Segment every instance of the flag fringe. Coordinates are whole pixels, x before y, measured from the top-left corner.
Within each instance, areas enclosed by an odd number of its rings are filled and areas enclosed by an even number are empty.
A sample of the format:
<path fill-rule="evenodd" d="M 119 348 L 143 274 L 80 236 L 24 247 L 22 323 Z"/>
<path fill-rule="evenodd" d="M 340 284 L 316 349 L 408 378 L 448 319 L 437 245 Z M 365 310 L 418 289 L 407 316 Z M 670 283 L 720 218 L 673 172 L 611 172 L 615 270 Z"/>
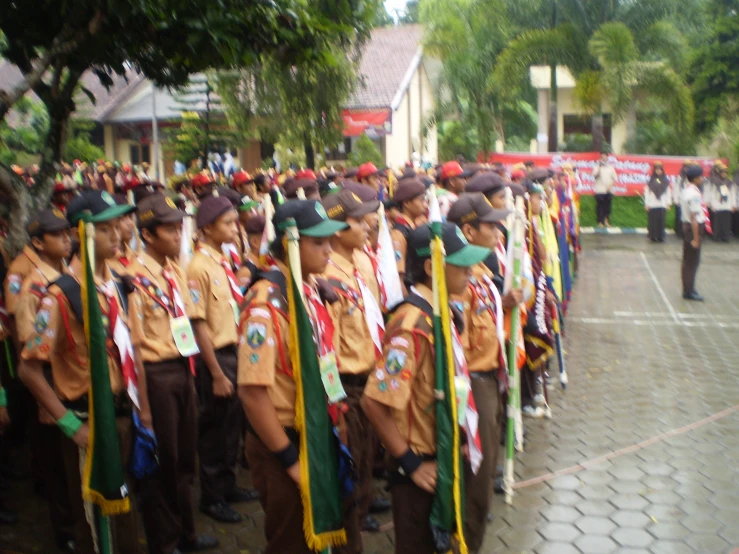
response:
<path fill-rule="evenodd" d="M 305 432 L 305 409 L 302 382 L 297 321 L 296 301 L 290 264 L 287 263 L 287 287 L 289 318 L 290 355 L 294 381 L 296 386 L 295 427 L 299 437 L 299 462 L 301 482 L 300 492 L 303 508 L 303 527 L 306 543 L 309 548 L 316 551 L 320 551 L 332 546 L 340 546 L 347 543 L 347 536 L 344 528 L 337 530 L 318 534 L 314 533 L 313 509 L 310 491 L 310 480 L 308 446 L 308 438 Z"/>
<path fill-rule="evenodd" d="M 459 554 L 467 554 L 468 550 L 463 533 L 462 510 L 462 480 L 460 469 L 461 440 L 457 410 L 455 376 L 456 376 L 455 363 L 451 338 L 451 323 L 448 306 L 448 295 L 444 273 L 443 245 L 441 237 L 436 236 L 433 241 L 432 256 L 432 266 L 437 273 L 436 278 L 438 289 L 438 298 L 440 319 L 442 324 L 442 336 L 444 340 L 444 350 L 446 358 L 447 376 L 449 391 L 453 398 L 449 398 L 452 414 L 453 442 L 453 494 L 455 517 L 455 530 L 453 536 L 458 540 Z"/>

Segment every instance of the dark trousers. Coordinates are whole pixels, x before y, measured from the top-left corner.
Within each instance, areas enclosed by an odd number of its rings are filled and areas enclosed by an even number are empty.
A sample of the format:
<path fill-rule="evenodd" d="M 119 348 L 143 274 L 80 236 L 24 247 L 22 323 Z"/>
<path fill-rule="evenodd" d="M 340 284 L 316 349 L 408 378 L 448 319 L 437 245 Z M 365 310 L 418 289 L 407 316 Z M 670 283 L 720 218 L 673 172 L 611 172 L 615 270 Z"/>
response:
<path fill-rule="evenodd" d="M 728 210 L 722 210 L 720 211 L 715 211 L 714 214 L 712 228 L 714 241 L 729 242 L 731 237 L 732 217 L 732 212 Z"/>
<path fill-rule="evenodd" d="M 676 236 L 683 238 L 683 226 L 681 212 L 681 208 L 679 204 L 675 208 L 675 220 L 674 229 Z"/>
<path fill-rule="evenodd" d="M 432 554 L 436 552 L 429 523 L 434 496 L 415 485 L 410 478 L 394 473 L 392 477 L 391 493 L 392 497 L 392 509 L 395 532 L 395 554 Z"/>
<path fill-rule="evenodd" d="M 695 248 L 690 244 L 693 238 L 693 232 L 690 224 L 683 224 L 683 256 L 681 269 L 683 290 L 683 294 L 689 294 L 695 290 L 695 282 L 700 260 L 701 247 Z M 704 227 L 700 225 L 700 233 L 702 236 Z"/>
<path fill-rule="evenodd" d="M 358 508 L 356 516 L 358 524 L 363 521 L 368 514 L 370 504 L 373 498 L 373 469 L 375 453 L 375 435 L 372 427 L 360 405 L 360 400 L 364 390 L 364 386 L 345 384 L 344 387 L 347 397 L 344 402 L 349 409 L 344 416 L 347 432 L 347 444 L 355 464 L 358 477 L 353 496 Z"/>
<path fill-rule="evenodd" d="M 180 540 L 195 538 L 192 487 L 195 473 L 197 414 L 197 403 L 194 382 L 187 359 L 182 358 L 156 363 L 145 363 L 145 369 L 148 394 L 154 429 L 158 444 L 159 470 L 143 481 L 141 491 L 141 508 L 150 554 L 171 554 Z"/>
<path fill-rule="evenodd" d="M 739 212 L 732 212 L 732 232 L 735 237 L 739 237 Z"/>
<path fill-rule="evenodd" d="M 35 439 L 40 446 L 39 461 L 50 518 L 56 542 L 65 542 L 75 538 L 75 522 L 67 479 L 67 474 L 62 454 L 63 442 L 71 442 L 56 425 L 39 424 L 34 429 Z"/>
<path fill-rule="evenodd" d="M 82 499 L 82 486 L 79 447 L 70 439 L 63 437 L 61 444 L 61 453 L 65 468 L 67 481 L 69 488 L 69 498 L 74 520 L 76 545 L 75 554 L 95 554 L 91 528 L 88 522 L 84 503 Z M 110 517 L 110 534 L 114 552 L 123 553 L 138 553 L 140 549 L 138 539 L 138 527 L 134 498 L 130 496 L 132 508 L 129 513 Z M 123 466 L 127 469 L 133 440 L 133 424 L 130 416 L 116 417 L 116 422 Z M 93 508 L 95 518 L 98 508 Z"/>
<path fill-rule="evenodd" d="M 651 241 L 662 242 L 665 240 L 665 222 L 666 208 L 651 208 L 648 212 L 648 236 Z"/>
<path fill-rule="evenodd" d="M 537 393 L 537 380 L 541 375 L 541 367 L 533 371 L 527 363 L 520 372 L 521 404 L 522 408 L 529 405 L 532 405 L 534 397 Z"/>
<path fill-rule="evenodd" d="M 314 554 L 306 544 L 303 528 L 303 508 L 299 489 L 275 456 L 253 432 L 246 432 L 245 449 L 253 481 L 259 493 L 259 499 L 265 515 L 264 528 L 267 544 L 264 554 Z"/>
<path fill-rule="evenodd" d="M 238 458 L 240 442 L 244 431 L 244 412 L 236 391 L 231 397 L 215 397 L 213 393 L 213 379 L 207 367 L 201 362 L 198 367 L 199 372 L 200 412 L 198 424 L 198 442 L 199 470 L 201 493 L 201 505 L 206 506 L 225 501 L 225 496 L 232 491 L 236 485 L 236 475 L 235 468 Z M 225 375 L 234 386 L 235 392 L 238 367 L 237 348 L 233 345 L 216 351 L 215 356 Z"/>
<path fill-rule="evenodd" d="M 598 224 L 604 224 L 609 217 L 610 219 L 611 208 L 612 194 L 609 193 L 605 194 L 595 194 L 596 204 L 596 212 L 597 220 Z"/>
<path fill-rule="evenodd" d="M 473 396 L 479 417 L 479 430 L 482 446 L 483 459 L 477 473 L 473 473 L 469 464 L 465 464 L 465 537 L 470 553 L 476 554 L 482 546 L 493 492 L 492 488 L 495 475 L 501 436 L 502 403 L 498 380 L 493 372 L 488 372 L 482 377 L 472 378 L 471 383 Z"/>

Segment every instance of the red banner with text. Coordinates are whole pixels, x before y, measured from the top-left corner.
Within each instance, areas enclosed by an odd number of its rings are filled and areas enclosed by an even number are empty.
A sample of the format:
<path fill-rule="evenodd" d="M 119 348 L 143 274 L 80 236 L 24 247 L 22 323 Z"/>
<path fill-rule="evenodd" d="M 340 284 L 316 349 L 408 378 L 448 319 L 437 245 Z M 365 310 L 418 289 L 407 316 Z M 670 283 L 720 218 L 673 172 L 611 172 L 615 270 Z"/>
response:
<path fill-rule="evenodd" d="M 704 170 L 704 175 L 707 176 L 715 160 L 711 158 L 670 156 L 620 155 L 610 154 L 609 162 L 616 170 L 618 179 L 612 190 L 614 195 L 623 196 L 643 195 L 644 189 L 650 179 L 654 162 L 661 161 L 666 173 L 673 182 L 678 176 L 683 165 L 689 161 L 700 164 Z M 594 180 L 592 172 L 599 162 L 600 154 L 596 152 L 580 153 L 531 154 L 527 153 L 497 153 L 490 156 L 490 163 L 501 162 L 510 170 L 516 164 L 531 161 L 538 167 L 546 167 L 558 170 L 567 163 L 578 173 L 579 181 L 578 190 L 580 194 L 592 195 Z"/>

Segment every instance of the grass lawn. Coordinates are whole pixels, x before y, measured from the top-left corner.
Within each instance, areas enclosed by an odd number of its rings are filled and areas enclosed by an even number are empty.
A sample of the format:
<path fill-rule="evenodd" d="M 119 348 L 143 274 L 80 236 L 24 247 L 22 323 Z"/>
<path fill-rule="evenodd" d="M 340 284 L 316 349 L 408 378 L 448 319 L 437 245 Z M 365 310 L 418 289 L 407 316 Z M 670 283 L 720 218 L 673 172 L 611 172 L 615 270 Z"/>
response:
<path fill-rule="evenodd" d="M 647 227 L 647 213 L 644 208 L 643 200 L 639 197 L 625 197 L 615 196 L 612 201 L 612 212 L 610 220 L 611 225 L 615 227 L 634 228 Z M 580 201 L 581 212 L 580 219 L 580 223 L 582 227 L 593 227 L 597 226 L 595 201 L 595 196 L 581 196 Z M 675 212 L 674 207 L 667 210 L 666 218 L 666 228 L 670 229 L 674 227 Z"/>

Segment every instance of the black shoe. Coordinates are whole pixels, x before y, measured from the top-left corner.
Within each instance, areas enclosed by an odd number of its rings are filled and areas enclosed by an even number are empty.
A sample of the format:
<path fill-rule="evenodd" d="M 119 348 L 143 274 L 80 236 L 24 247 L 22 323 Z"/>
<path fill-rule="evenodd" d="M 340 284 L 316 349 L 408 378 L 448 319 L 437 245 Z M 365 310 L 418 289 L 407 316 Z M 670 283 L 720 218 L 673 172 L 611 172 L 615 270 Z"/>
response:
<path fill-rule="evenodd" d="M 0 510 L 0 524 L 4 524 L 11 525 L 17 523 L 18 517 L 17 513 L 7 510 Z"/>
<path fill-rule="evenodd" d="M 242 519 L 241 515 L 224 502 L 221 501 L 207 506 L 201 505 L 200 507 L 200 511 L 215 520 L 222 523 L 239 523 Z"/>
<path fill-rule="evenodd" d="M 371 502 L 369 508 L 369 513 L 374 514 L 379 513 L 383 513 L 388 511 L 392 508 L 392 504 L 390 500 L 386 498 L 382 497 L 375 497 Z"/>
<path fill-rule="evenodd" d="M 198 535 L 195 539 L 182 541 L 178 544 L 178 548 L 181 553 L 188 552 L 194 552 L 211 549 L 217 547 L 219 544 L 218 538 L 207 535 Z"/>
<path fill-rule="evenodd" d="M 76 549 L 76 542 L 72 539 L 63 539 L 58 541 L 57 542 L 57 547 L 59 551 L 68 554 L 74 554 Z"/>
<path fill-rule="evenodd" d="M 240 487 L 236 487 L 230 492 L 225 494 L 225 498 L 226 502 L 231 503 L 235 503 L 250 502 L 259 499 L 259 492 L 255 489 L 248 489 Z"/>
<path fill-rule="evenodd" d="M 504 468 L 503 465 L 496 465 L 495 475 L 496 477 L 501 476 L 501 478 L 504 472 Z"/>
<path fill-rule="evenodd" d="M 495 494 L 502 494 L 504 493 L 503 482 L 503 476 L 501 475 L 502 476 L 497 476 L 494 480 L 494 490 Z"/>
<path fill-rule="evenodd" d="M 362 523 L 362 531 L 373 533 L 379 532 L 380 528 L 380 522 L 371 516 L 367 516 Z"/>
<path fill-rule="evenodd" d="M 697 292 L 693 291 L 694 292 L 688 293 L 683 295 L 683 299 L 693 301 L 703 302 L 704 298 L 699 294 Z"/>

